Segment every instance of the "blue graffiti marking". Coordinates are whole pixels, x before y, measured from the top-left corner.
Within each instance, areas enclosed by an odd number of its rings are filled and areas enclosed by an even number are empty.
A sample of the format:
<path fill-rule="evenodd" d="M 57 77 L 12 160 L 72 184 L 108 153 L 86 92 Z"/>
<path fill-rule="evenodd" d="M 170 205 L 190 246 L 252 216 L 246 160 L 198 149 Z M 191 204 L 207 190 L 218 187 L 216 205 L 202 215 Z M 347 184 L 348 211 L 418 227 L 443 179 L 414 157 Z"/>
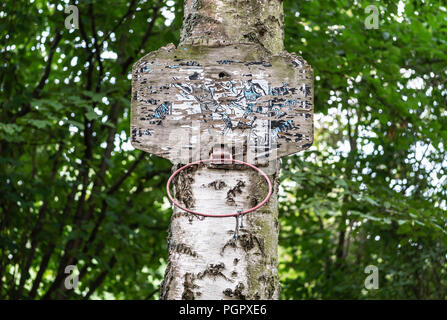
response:
<path fill-rule="evenodd" d="M 168 115 L 170 108 L 171 104 L 166 102 L 162 104 L 155 110 L 155 118 L 160 119 L 164 119 L 167 113 Z"/>
<path fill-rule="evenodd" d="M 272 130 L 272 134 L 275 135 L 276 135 L 280 132 L 286 132 L 294 127 L 293 124 L 293 120 L 288 120 L 281 123 L 275 128 Z"/>
<path fill-rule="evenodd" d="M 262 93 L 265 95 L 265 91 L 263 89 L 259 84 L 249 81 L 250 87 L 249 89 L 244 88 L 244 96 L 246 100 L 251 101 L 256 101 L 261 95 L 262 97 Z M 260 91 L 259 93 L 259 90 L 263 92 L 261 93 Z"/>

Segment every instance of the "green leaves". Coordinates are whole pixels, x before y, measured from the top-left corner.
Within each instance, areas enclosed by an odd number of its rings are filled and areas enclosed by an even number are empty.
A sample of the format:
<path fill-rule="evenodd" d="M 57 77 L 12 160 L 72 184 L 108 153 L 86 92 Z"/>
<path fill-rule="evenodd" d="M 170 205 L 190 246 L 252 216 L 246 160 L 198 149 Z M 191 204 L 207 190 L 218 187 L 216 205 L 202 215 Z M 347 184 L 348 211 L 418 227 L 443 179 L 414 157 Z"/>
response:
<path fill-rule="evenodd" d="M 447 240 L 445 159 L 447 140 L 446 99 L 447 31 L 442 1 L 404 1 L 403 9 L 394 1 L 376 2 L 380 9 L 380 25 L 378 31 L 364 28 L 365 9 L 372 1 L 285 1 L 285 45 L 287 50 L 301 54 L 313 67 L 315 74 L 315 143 L 309 151 L 283 159 L 281 176 L 280 221 L 280 273 L 283 299 L 349 298 L 392 299 L 447 299 L 447 269 L 446 264 Z M 172 7 L 176 15 L 171 27 L 166 27 L 164 16 L 158 13 L 153 32 L 142 46 L 144 52 L 138 52 L 148 26 L 148 20 L 159 1 L 139 1 L 138 10 L 122 21 L 131 1 L 92 1 L 79 3 L 86 39 L 80 30 L 66 31 L 57 46 L 42 90 L 34 91 L 45 74 L 52 40 L 63 23 L 64 14 L 54 4 L 39 0 L 29 3 L 18 0 L 4 2 L 0 24 L 2 63 L 0 67 L 0 230 L 2 295 L 8 298 L 27 298 L 46 255 L 49 259 L 34 299 L 43 297 L 52 285 L 65 252 L 86 270 L 82 281 L 84 293 L 94 284 L 100 283 L 89 298 L 144 299 L 154 292 L 163 278 L 167 255 L 166 240 L 171 208 L 166 208 L 164 187 L 171 168 L 169 161 L 147 156 L 128 174 L 141 151 L 125 151 L 119 148 L 129 139 L 130 80 L 126 77 L 133 63 L 144 54 L 172 42 L 178 43 L 183 3 L 177 0 Z M 37 226 L 35 252 L 22 296 L 15 297 L 21 269 L 31 253 L 31 235 Z M 364 266 L 377 265 L 380 271 L 380 289 L 376 293 L 364 289 Z M 116 52 L 118 59 L 98 59 L 92 48 L 94 43 L 102 43 L 99 55 L 107 51 Z M 90 2 L 94 7 L 95 35 L 89 10 Z M 81 291 L 57 298 L 82 298 Z"/>
<path fill-rule="evenodd" d="M 87 119 L 88 120 L 90 121 L 95 120 L 99 118 L 99 116 L 95 111 L 91 110 L 89 111 L 85 114 L 85 115 Z"/>
<path fill-rule="evenodd" d="M 23 123 L 31 125 L 39 129 L 42 129 L 48 127 L 52 125 L 52 122 L 47 120 L 29 119 L 25 119 L 24 118 Z"/>
<path fill-rule="evenodd" d="M 37 0 L 32 3 L 20 1 L 2 3 L 0 27 L 2 58 L 0 69 L 0 239 L 1 245 L 0 268 L 2 283 L 1 296 L 9 298 L 41 298 L 50 290 L 65 254 L 85 273 L 82 282 L 84 295 L 92 287 L 91 297 L 99 298 L 108 297 L 145 299 L 155 290 L 163 277 L 163 266 L 166 260 L 166 240 L 170 209 L 163 205 L 165 193 L 163 188 L 171 163 L 151 156 L 133 166 L 141 151 L 124 151 L 119 147 L 129 141 L 129 133 L 130 82 L 126 75 L 142 54 L 140 48 L 147 52 L 173 41 L 173 34 L 177 35 L 183 14 L 181 3 L 174 4 L 176 19 L 171 30 L 166 28 L 164 16 L 158 10 L 152 34 L 147 32 L 149 18 L 155 14 L 154 8 L 167 5 L 162 1 L 115 1 L 111 3 L 105 0 L 81 2 L 78 6 L 84 29 L 71 31 L 63 29 L 65 15 L 58 4 Z M 80 290 L 63 293 L 53 292 L 49 296 L 67 299 L 83 297 Z M 29 258 L 31 267 L 25 272 L 32 275 L 18 292 L 17 288 Z M 119 59 L 97 59 L 106 51 L 115 53 Z M 53 47 L 56 32 L 62 32 L 62 39 Z M 34 296 L 30 296 L 34 281 L 39 282 Z M 93 50 L 93 43 L 100 44 L 98 56 Z M 40 282 L 35 276 L 41 269 L 42 275 Z"/>
<path fill-rule="evenodd" d="M 446 287 L 445 279 L 438 283 L 432 278 L 434 273 L 446 275 L 445 256 L 447 245 L 446 181 L 439 178 L 447 175 L 444 163 L 447 143 L 445 113 L 446 68 L 444 55 L 447 50 L 447 43 L 435 39 L 446 39 L 445 10 L 436 0 L 423 4 L 409 2 L 380 4 L 379 30 L 364 29 L 365 9 L 372 2 L 343 2 L 319 1 L 311 4 L 306 2 L 285 2 L 286 18 L 286 47 L 289 51 L 300 52 L 315 70 L 315 143 L 309 151 L 289 158 L 283 162 L 284 197 L 280 199 L 281 219 L 281 269 L 284 298 L 419 298 L 446 299 L 447 292 L 436 289 L 441 284 Z M 365 290 L 363 268 L 370 264 L 377 265 L 382 275 L 380 289 L 375 293 Z M 312 32 L 304 30 L 303 25 L 312 26 Z M 429 141 L 432 152 L 424 153 Z"/>
<path fill-rule="evenodd" d="M 64 108 L 64 105 L 58 101 L 57 100 L 41 99 L 36 99 L 31 102 L 31 104 L 34 106 L 47 106 L 51 107 L 54 111 L 59 111 Z"/>
<path fill-rule="evenodd" d="M 22 127 L 19 126 L 15 124 L 10 124 L 0 123 L 0 131 L 7 135 L 11 135 L 18 134 L 22 131 Z"/>
<path fill-rule="evenodd" d="M 73 120 L 66 120 L 66 123 L 72 125 L 77 128 L 81 130 L 85 130 L 83 129 L 85 128 L 83 123 Z"/>

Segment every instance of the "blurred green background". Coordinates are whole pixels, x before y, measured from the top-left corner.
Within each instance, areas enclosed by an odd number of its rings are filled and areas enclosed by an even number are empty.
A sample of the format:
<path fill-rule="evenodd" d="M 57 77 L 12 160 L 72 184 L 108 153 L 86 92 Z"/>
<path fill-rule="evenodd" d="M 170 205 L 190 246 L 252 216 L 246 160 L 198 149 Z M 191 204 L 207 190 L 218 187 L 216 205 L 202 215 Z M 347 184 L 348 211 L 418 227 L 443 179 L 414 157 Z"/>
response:
<path fill-rule="evenodd" d="M 129 142 L 130 82 L 131 65 L 145 54 L 169 43 L 178 44 L 183 12 L 183 1 L 133 0 L 95 0 L 72 2 L 79 7 L 80 29 L 69 30 L 64 27 L 66 1 L 25 0 L 5 0 L 0 6 L 0 299 L 156 299 L 167 261 L 167 232 L 171 211 L 164 189 L 171 165 L 168 161 L 134 150 Z M 283 299 L 447 299 L 446 143 L 447 139 L 447 4 L 443 1 L 347 1 L 297 1 L 285 0 L 285 49 L 301 54 L 313 67 L 315 74 L 315 142 L 309 150 L 283 159 L 280 196 L 280 275 Z M 65 265 L 77 265 L 81 277 L 76 290 L 63 290 Z M 364 285 L 368 264 L 379 267 L 379 290 L 367 290 Z M 379 29 L 366 29 L 364 22 L 369 15 L 364 9 L 371 4 L 379 8 Z"/>

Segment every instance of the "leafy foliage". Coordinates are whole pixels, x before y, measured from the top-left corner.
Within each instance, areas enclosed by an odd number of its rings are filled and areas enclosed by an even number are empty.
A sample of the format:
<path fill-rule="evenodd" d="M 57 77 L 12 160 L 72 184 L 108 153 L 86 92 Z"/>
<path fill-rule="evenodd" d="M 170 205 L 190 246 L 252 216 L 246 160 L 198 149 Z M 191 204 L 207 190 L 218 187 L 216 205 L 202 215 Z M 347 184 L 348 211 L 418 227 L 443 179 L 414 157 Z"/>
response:
<path fill-rule="evenodd" d="M 282 226 L 280 243 L 282 247 L 281 275 L 284 286 L 283 298 L 367 298 L 446 299 L 447 291 L 446 142 L 447 49 L 446 8 L 436 1 L 380 1 L 337 1 L 336 7 L 332 1 L 288 1 L 286 5 L 286 46 L 289 51 L 300 52 L 315 70 L 316 129 L 314 146 L 308 151 L 285 160 L 282 174 L 284 193 L 281 204 Z M 365 29 L 364 22 L 366 16 L 365 9 L 370 3 L 378 6 L 380 14 L 380 25 L 378 29 Z M 364 282 L 367 275 L 363 272 L 369 264 L 379 267 L 379 290 L 365 290 Z"/>
<path fill-rule="evenodd" d="M 163 188 L 170 172 L 170 162 L 131 149 L 129 142 L 130 74 L 132 64 L 144 54 L 172 42 L 177 44 L 183 14 L 182 1 L 146 0 L 78 1 L 80 24 L 77 30 L 64 29 L 65 2 L 51 0 L 13 0 L 0 3 L 0 105 L 0 297 L 22 299 L 79 298 L 156 299 L 167 259 L 166 238 L 171 210 Z M 447 298 L 446 140 L 447 14 L 440 1 L 288 1 L 285 5 L 286 49 L 300 53 L 315 70 L 315 143 L 310 150 L 283 160 L 281 201 L 280 274 L 284 299 L 355 298 Z M 380 268 L 380 290 L 364 289 L 365 267 L 372 264 Z M 364 28 L 365 7 L 375 3 L 380 9 L 380 28 L 368 30 Z M 76 265 L 80 273 L 80 284 L 77 290 L 64 290 L 65 266 Z"/>
<path fill-rule="evenodd" d="M 3 62 L 1 68 L 1 185 L 1 263 L 0 268 L 1 296 L 11 298 L 78 298 L 82 297 L 151 298 L 156 296 L 166 257 L 166 233 L 169 221 L 170 209 L 166 201 L 163 187 L 170 172 L 169 162 L 129 148 L 130 74 L 132 64 L 143 54 L 178 38 L 182 12 L 181 4 L 168 5 L 163 1 L 83 1 L 78 5 L 80 22 L 79 29 L 69 30 L 64 28 L 65 4 L 59 1 L 36 1 L 31 5 L 26 1 L 8 1 L 1 4 L 1 32 Z M 71 264 L 77 266 L 80 274 L 80 289 L 73 291 L 62 290 L 65 278 L 64 267 Z M 166 27 L 168 10 L 176 13 L 176 18 Z"/>

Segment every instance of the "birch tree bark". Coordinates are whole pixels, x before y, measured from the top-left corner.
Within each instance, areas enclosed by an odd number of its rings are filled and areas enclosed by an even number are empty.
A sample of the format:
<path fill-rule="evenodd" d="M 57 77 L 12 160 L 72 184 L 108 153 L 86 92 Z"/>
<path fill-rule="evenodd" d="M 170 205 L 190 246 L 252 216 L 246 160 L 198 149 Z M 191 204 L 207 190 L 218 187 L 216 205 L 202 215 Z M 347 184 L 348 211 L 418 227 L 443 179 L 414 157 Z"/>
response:
<path fill-rule="evenodd" d="M 279 160 L 269 176 L 273 184 L 273 192 L 269 202 L 257 211 L 245 215 L 240 221 L 233 217 L 221 218 L 201 217 L 189 214 L 175 206 L 171 221 L 168 240 L 169 260 L 161 290 L 161 299 L 278 299 L 280 290 L 277 272 L 278 257 L 277 248 L 279 227 L 277 205 Z M 282 53 L 283 47 L 283 15 L 282 0 L 185 0 L 185 13 L 180 45 L 195 45 L 209 47 L 219 47 L 223 52 L 233 44 L 251 44 L 263 51 L 273 55 Z M 213 213 L 231 213 L 252 207 L 261 202 L 267 194 L 268 187 L 263 177 L 251 169 L 233 165 L 223 167 L 202 165 L 189 168 L 178 175 L 174 182 L 174 196 L 187 208 L 195 207 L 195 211 Z M 183 164 L 176 164 L 172 170 L 179 168 Z M 241 223 L 237 230 L 235 222 Z"/>

